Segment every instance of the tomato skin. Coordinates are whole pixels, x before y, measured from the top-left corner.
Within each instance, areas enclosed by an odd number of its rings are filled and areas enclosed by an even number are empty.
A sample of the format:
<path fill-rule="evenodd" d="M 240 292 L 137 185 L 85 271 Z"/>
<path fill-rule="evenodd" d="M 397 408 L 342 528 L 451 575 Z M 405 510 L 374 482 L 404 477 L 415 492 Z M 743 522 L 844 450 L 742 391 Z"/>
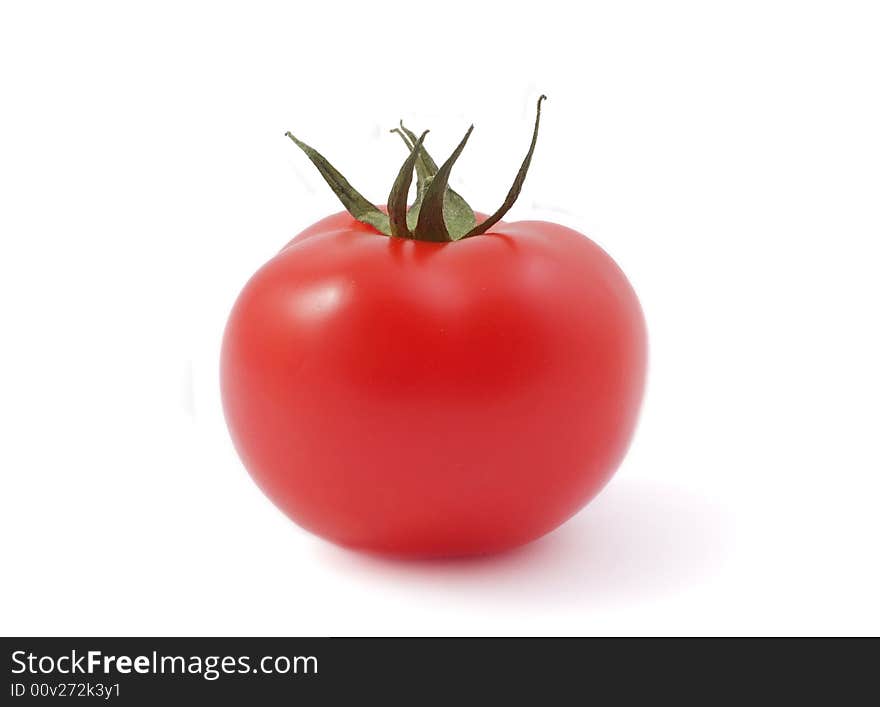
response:
<path fill-rule="evenodd" d="M 331 216 L 300 234 L 251 278 L 233 307 L 224 336 L 221 358 L 221 387 L 226 418 L 236 448 L 255 481 L 288 516 L 312 532 L 345 546 L 404 556 L 451 556 L 495 552 L 527 542 L 554 529 L 586 504 L 610 478 L 623 457 L 633 433 L 644 388 L 646 365 L 646 331 L 637 297 L 621 270 L 595 243 L 571 229 L 538 220 L 497 224 L 490 233 L 455 242 L 439 243 L 385 237 L 344 213 Z"/>

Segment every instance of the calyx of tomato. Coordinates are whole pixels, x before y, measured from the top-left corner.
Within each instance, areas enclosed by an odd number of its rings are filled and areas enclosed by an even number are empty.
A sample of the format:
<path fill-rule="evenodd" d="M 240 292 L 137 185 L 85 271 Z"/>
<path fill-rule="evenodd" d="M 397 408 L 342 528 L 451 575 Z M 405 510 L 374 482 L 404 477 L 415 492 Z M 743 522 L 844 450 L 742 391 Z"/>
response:
<path fill-rule="evenodd" d="M 465 200 L 447 185 L 451 170 L 464 148 L 473 129 L 472 125 L 459 144 L 447 160 L 439 168 L 422 144 L 428 131 L 418 137 L 401 123 L 399 127 L 391 130 L 402 138 L 409 152 L 392 186 L 387 202 L 387 215 L 363 196 L 317 151 L 288 132 L 286 134 L 308 157 L 351 215 L 356 219 L 375 228 L 384 235 L 425 241 L 444 242 L 459 240 L 485 233 L 507 213 L 518 197 L 527 174 L 537 141 L 542 103 L 547 97 L 543 95 L 538 99 L 533 134 L 528 151 L 507 195 L 499 209 L 481 223 L 477 225 L 474 212 Z M 417 181 L 415 202 L 408 207 L 408 195 L 414 171 Z"/>

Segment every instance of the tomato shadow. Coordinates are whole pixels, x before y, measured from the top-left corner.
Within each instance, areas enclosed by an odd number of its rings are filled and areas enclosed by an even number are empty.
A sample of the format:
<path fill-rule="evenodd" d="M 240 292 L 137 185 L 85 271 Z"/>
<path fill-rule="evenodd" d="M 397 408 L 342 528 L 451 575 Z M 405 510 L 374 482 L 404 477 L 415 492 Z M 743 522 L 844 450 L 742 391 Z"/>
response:
<path fill-rule="evenodd" d="M 590 505 L 556 531 L 528 545 L 497 555 L 461 559 L 406 561 L 362 554 L 322 543 L 319 552 L 342 572 L 355 574 L 360 579 L 419 594 L 441 594 L 471 601 L 509 601 L 519 605 L 568 605 L 631 602 L 677 591 L 712 574 L 723 562 L 730 535 L 729 516 L 723 508 L 692 493 L 666 485 L 636 480 L 616 479 Z"/>

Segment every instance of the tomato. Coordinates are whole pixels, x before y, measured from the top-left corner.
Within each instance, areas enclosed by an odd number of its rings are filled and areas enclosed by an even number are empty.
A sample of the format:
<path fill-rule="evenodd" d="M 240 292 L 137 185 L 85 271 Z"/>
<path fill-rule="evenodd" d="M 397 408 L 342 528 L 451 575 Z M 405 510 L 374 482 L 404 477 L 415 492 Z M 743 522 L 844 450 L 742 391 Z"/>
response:
<path fill-rule="evenodd" d="M 638 298 L 618 265 L 590 239 L 564 226 L 540 221 L 501 222 L 478 236 L 445 242 L 389 237 L 343 211 L 312 225 L 274 256 L 249 280 L 232 309 L 221 346 L 221 382 L 224 411 L 236 449 L 255 481 L 275 504 L 302 527 L 343 546 L 397 555 L 427 557 L 489 553 L 520 545 L 553 530 L 597 495 L 621 462 L 634 431 L 646 379 L 646 329 Z"/>

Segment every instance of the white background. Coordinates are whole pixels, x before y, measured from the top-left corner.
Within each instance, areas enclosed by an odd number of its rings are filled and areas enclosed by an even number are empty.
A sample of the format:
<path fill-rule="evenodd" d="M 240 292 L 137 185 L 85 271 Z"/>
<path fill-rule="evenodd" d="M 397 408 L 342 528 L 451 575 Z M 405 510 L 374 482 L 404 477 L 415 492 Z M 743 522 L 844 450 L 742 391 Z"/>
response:
<path fill-rule="evenodd" d="M 0 433 L 2 440 L 0 629 L 5 634 L 875 634 L 880 632 L 878 552 L 880 349 L 880 24 L 875 3 L 843 2 L 475 2 L 375 2 L 339 3 L 3 3 L 0 13 Z M 552 219 L 584 231 L 609 251 L 627 272 L 642 299 L 651 335 L 650 383 L 637 440 L 614 481 L 595 502 L 557 532 L 523 549 L 490 559 L 431 563 L 387 562 L 337 549 L 295 527 L 261 495 L 234 454 L 219 407 L 218 346 L 227 311 L 248 276 L 301 228 L 340 207 L 305 158 L 282 134 L 289 129 L 321 149 L 371 198 L 382 202 L 405 152 L 388 130 L 402 116 L 415 128 L 431 127 L 430 148 L 443 159 L 472 120 L 477 126 L 452 183 L 483 211 L 499 204 L 527 145 L 536 96 L 548 93 L 539 145 L 524 195 L 509 217 Z"/>

